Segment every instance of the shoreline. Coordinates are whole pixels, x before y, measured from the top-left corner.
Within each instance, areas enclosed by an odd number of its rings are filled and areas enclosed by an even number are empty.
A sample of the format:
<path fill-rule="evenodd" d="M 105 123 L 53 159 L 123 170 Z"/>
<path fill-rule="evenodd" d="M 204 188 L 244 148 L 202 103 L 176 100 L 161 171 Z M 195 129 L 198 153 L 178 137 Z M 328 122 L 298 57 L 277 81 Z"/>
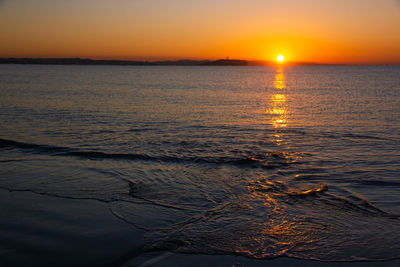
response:
<path fill-rule="evenodd" d="M 0 199 L 2 206 L 0 237 L 0 266 L 69 266 L 73 265 L 98 266 L 118 266 L 136 252 L 140 252 L 143 245 L 143 231 L 135 228 L 112 215 L 106 203 L 95 200 L 85 200 L 56 197 L 25 191 L 9 191 L 5 189 L 0 189 Z"/>
<path fill-rule="evenodd" d="M 66 266 L 70 265 L 101 266 L 189 266 L 275 266 L 279 267 L 304 266 L 312 267 L 317 266 L 338 267 L 351 265 L 356 266 L 370 266 L 392 267 L 400 265 L 400 259 L 384 261 L 328 262 L 281 257 L 273 259 L 255 259 L 234 255 L 219 255 L 179 254 L 166 251 L 154 252 L 143 252 L 142 248 L 144 244 L 144 232 L 114 216 L 106 203 L 97 200 L 81 199 L 72 199 L 45 195 L 27 191 L 11 191 L 4 189 L 0 189 L 0 200 L 3 204 L 1 219 L 2 227 L 0 231 L 0 264 L 7 266 L 35 265 L 40 266 Z"/>

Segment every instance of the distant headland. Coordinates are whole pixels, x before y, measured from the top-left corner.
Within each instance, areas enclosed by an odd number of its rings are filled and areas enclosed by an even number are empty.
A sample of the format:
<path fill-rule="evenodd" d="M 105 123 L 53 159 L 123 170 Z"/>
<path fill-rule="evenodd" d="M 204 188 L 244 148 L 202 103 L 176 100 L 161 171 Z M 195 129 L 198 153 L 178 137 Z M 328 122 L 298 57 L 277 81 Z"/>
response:
<path fill-rule="evenodd" d="M 277 62 L 261 60 L 253 60 L 231 59 L 227 57 L 226 59 L 210 60 L 204 60 L 182 59 L 176 60 L 154 61 L 121 60 L 117 59 L 106 59 L 108 60 L 100 59 L 78 58 L 0 58 L 0 64 L 25 64 L 48 65 L 111 65 L 130 66 L 128 65 L 137 66 L 278 66 Z M 305 62 L 286 62 L 282 64 L 285 66 L 317 66 L 332 65 L 336 66 L 353 65 L 400 65 L 399 63 L 377 63 L 373 64 L 339 63 L 327 63 Z"/>
<path fill-rule="evenodd" d="M 230 59 L 227 57 L 226 59 L 210 60 L 203 60 L 183 59 L 175 60 L 153 61 L 122 60 L 116 59 L 106 59 L 108 60 L 100 59 L 78 58 L 0 58 L 0 64 L 23 64 L 46 65 L 108 65 L 131 66 L 277 66 L 279 63 L 273 61 L 257 60 L 252 60 Z M 361 66 L 376 66 L 380 65 L 387 66 L 399 66 L 400 62 L 382 63 L 323 63 L 311 62 L 294 61 L 290 62 L 286 62 L 281 66 Z"/>
<path fill-rule="evenodd" d="M 126 66 L 130 65 L 145 66 L 165 66 L 169 65 L 174 66 L 275 66 L 276 62 L 264 61 L 254 61 L 225 58 L 227 59 L 209 60 L 195 60 L 187 59 L 160 61 L 144 61 L 122 60 L 102 60 L 82 58 L 0 58 L 0 64 L 29 64 L 52 65 L 119 65 Z M 284 65 L 321 65 L 317 63 L 301 62 L 289 62 Z"/>

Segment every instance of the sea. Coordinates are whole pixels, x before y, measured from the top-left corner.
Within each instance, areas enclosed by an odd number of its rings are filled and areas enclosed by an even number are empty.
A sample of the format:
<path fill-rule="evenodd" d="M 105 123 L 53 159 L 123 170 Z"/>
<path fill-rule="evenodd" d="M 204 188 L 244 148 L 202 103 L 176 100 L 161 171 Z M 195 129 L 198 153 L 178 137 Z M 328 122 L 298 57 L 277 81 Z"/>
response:
<path fill-rule="evenodd" d="M 0 65 L 0 188 L 13 191 L 25 191 L 67 199 L 92 199 L 106 203 L 113 215 L 131 225 L 144 231 L 144 251 L 164 251 L 194 254 L 228 254 L 260 259 L 283 257 L 332 261 L 384 260 L 400 258 L 400 66 L 395 66 L 70 66 L 47 65 Z"/>

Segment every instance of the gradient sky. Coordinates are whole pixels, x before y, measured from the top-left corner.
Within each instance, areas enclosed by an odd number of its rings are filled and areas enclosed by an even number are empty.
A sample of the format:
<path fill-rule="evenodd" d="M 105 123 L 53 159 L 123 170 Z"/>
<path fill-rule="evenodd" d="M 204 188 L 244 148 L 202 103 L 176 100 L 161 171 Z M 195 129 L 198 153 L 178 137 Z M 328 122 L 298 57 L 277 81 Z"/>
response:
<path fill-rule="evenodd" d="M 226 0 L 39 0 L 0 0 L 0 57 L 84 57 L 102 59 L 127 59 L 150 60 L 187 58 L 198 59 L 215 59 L 225 57 L 247 59 L 274 60 L 278 54 L 282 54 L 290 61 L 309 61 L 327 63 L 400 63 L 400 0 Z"/>

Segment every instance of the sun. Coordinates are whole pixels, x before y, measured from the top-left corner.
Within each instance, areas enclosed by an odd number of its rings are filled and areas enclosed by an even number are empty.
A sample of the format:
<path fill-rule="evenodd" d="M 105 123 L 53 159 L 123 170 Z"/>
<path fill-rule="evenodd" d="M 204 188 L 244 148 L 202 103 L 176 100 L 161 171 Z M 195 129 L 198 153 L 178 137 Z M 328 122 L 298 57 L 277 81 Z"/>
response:
<path fill-rule="evenodd" d="M 284 57 L 283 55 L 278 55 L 277 58 L 278 63 L 279 62 L 283 62 L 285 58 Z"/>

